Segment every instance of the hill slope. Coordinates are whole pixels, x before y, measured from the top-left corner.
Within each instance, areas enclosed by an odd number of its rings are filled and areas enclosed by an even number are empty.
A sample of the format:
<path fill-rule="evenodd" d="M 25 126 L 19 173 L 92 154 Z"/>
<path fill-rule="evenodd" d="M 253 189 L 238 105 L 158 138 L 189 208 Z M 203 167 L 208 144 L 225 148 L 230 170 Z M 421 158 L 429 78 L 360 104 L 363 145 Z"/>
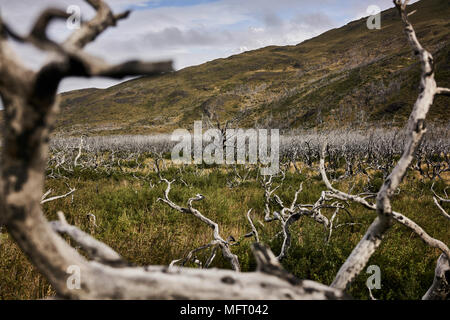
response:
<path fill-rule="evenodd" d="M 294 46 L 272 46 L 213 61 L 156 78 L 140 78 L 105 89 L 85 89 L 62 94 L 62 111 L 57 120 L 56 131 L 67 134 L 129 134 L 167 132 L 180 127 L 192 128 L 193 121 L 202 119 L 202 114 L 217 114 L 221 122 L 240 115 L 241 120 L 238 126 L 245 127 L 257 125 L 284 128 L 360 127 L 368 124 L 385 125 L 402 124 L 409 114 L 417 95 L 419 76 L 419 64 L 413 55 L 404 35 L 401 23 L 395 8 L 382 12 L 382 30 L 367 30 L 365 19 L 355 21 Z M 423 0 L 412 5 L 410 10 L 419 9 L 411 18 L 421 43 L 435 56 L 437 71 L 436 77 L 440 86 L 450 86 L 450 37 L 449 28 L 450 4 L 448 0 Z M 437 122 L 448 122 L 447 101 L 445 97 L 438 97 L 430 113 L 430 118 Z"/>

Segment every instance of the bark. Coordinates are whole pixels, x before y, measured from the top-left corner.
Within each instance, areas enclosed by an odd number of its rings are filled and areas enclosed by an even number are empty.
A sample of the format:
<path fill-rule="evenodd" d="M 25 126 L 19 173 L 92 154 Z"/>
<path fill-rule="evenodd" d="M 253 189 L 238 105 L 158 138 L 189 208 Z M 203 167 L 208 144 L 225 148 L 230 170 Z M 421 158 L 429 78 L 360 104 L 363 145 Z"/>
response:
<path fill-rule="evenodd" d="M 52 20 L 68 17 L 62 10 L 52 9 L 44 11 L 28 35 L 20 36 L 4 23 L 0 22 L 0 91 L 5 107 L 0 191 L 1 203 L 0 222 L 5 224 L 9 233 L 34 265 L 49 281 L 59 297 L 77 299 L 339 299 L 347 297 L 343 292 L 311 281 L 288 281 L 277 273 L 272 274 L 260 271 L 248 273 L 242 273 L 225 270 L 205 270 L 182 268 L 174 270 L 164 266 L 132 267 L 112 249 L 73 226 L 69 225 L 60 214 L 60 220 L 50 223 L 44 218 L 41 205 L 45 169 L 48 157 L 49 134 L 55 115 L 58 110 L 57 87 L 62 79 L 69 76 L 81 76 L 85 77 L 104 76 L 116 78 L 135 75 L 155 76 L 172 70 L 170 62 L 145 63 L 138 61 L 131 61 L 116 65 L 110 65 L 83 52 L 83 48 L 105 30 L 127 16 L 128 12 L 115 16 L 105 2 L 100 0 L 87 0 L 97 11 L 97 15 L 78 30 L 63 44 L 54 43 L 46 37 L 46 29 Z M 56 57 L 36 72 L 28 69 L 20 62 L 8 43 L 8 36 L 53 53 Z M 81 289 L 70 289 L 66 282 L 70 275 L 66 271 L 74 265 L 80 269 Z M 89 260 L 82 256 L 57 233 L 71 237 L 88 254 Z M 199 197 L 189 200 L 187 209 L 195 213 L 205 224 L 213 222 L 198 214 L 191 204 Z M 214 234 L 218 237 L 218 229 L 214 227 Z"/>
<path fill-rule="evenodd" d="M 133 60 L 117 65 L 110 65 L 99 59 L 86 54 L 82 49 L 105 30 L 128 16 L 129 12 L 115 15 L 103 0 L 86 0 L 97 11 L 97 15 L 78 30 L 62 44 L 56 43 L 46 37 L 46 30 L 52 20 L 67 18 L 67 13 L 57 9 L 48 9 L 41 14 L 27 36 L 20 36 L 0 20 L 0 92 L 4 105 L 4 120 L 0 188 L 0 225 L 5 224 L 9 233 L 30 260 L 52 285 L 59 297 L 78 299 L 342 299 L 347 297 L 343 291 L 362 269 L 381 242 L 393 219 L 412 229 L 427 243 L 440 249 L 446 257 L 439 259 L 434 284 L 423 298 L 448 297 L 448 246 L 430 236 L 412 221 L 391 210 L 390 197 L 401 181 L 425 130 L 424 120 L 436 94 L 448 94 L 448 89 L 437 87 L 434 78 L 434 68 L 431 54 L 422 48 L 407 17 L 406 2 L 394 1 L 403 19 L 408 40 L 422 64 L 421 91 L 408 122 L 408 137 L 404 153 L 378 193 L 376 207 L 363 199 L 350 195 L 353 200 L 377 211 L 378 216 L 338 273 L 331 287 L 311 281 L 297 279 L 282 268 L 271 250 L 257 243 L 252 247 L 258 264 L 257 272 L 241 273 L 228 270 L 176 268 L 161 266 L 133 267 L 111 248 L 66 222 L 61 213 L 59 221 L 49 223 L 42 214 L 41 204 L 48 153 L 49 134 L 59 107 L 56 92 L 61 79 L 71 76 L 105 76 L 115 78 L 137 75 L 155 76 L 172 71 L 171 62 L 147 63 Z M 8 36 L 54 54 L 55 58 L 36 72 L 23 66 L 9 46 Z M 212 228 L 214 239 L 237 272 L 239 268 L 236 256 L 232 254 L 226 241 L 221 238 L 217 224 L 203 215 L 193 207 L 193 202 L 202 200 L 201 194 L 188 200 L 187 209 L 169 201 L 170 185 L 169 181 L 163 201 L 176 210 L 193 215 Z M 79 267 L 81 285 L 80 289 L 70 289 L 67 283 L 69 276 L 68 267 Z M 265 221 L 271 221 L 268 202 L 276 188 L 271 190 L 271 181 L 265 181 L 266 195 Z M 88 254 L 87 259 L 69 245 L 59 234 L 64 234 L 72 238 Z M 316 210 L 311 210 L 314 219 L 325 224 L 325 220 L 318 215 Z M 333 191 L 334 196 L 344 198 L 350 196 Z"/>
<path fill-rule="evenodd" d="M 437 86 L 434 77 L 434 65 L 432 55 L 422 47 L 416 36 L 414 29 L 408 19 L 407 8 L 408 1 L 393 0 L 401 16 L 404 26 L 404 30 L 408 41 L 413 50 L 414 54 L 419 58 L 421 65 L 420 93 L 415 103 L 407 124 L 407 137 L 406 146 L 401 157 L 390 174 L 384 182 L 377 195 L 376 205 L 376 209 L 378 216 L 370 226 L 363 238 L 354 249 L 346 261 L 338 272 L 331 286 L 336 288 L 345 289 L 363 269 L 372 255 L 379 246 L 391 225 L 393 215 L 390 198 L 402 180 L 413 159 L 414 154 L 426 130 L 425 125 L 425 118 L 433 102 L 434 96 L 443 90 L 437 90 Z"/>
<path fill-rule="evenodd" d="M 450 297 L 450 266 L 448 257 L 443 254 L 439 257 L 435 271 L 435 276 L 432 285 L 422 299 L 425 300 L 448 300 Z"/>

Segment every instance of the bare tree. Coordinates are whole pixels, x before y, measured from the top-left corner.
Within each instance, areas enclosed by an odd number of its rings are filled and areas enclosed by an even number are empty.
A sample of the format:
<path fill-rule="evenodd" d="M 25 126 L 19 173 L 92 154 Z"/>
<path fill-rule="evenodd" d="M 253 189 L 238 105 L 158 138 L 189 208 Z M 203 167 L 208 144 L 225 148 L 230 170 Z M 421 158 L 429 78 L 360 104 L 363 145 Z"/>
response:
<path fill-rule="evenodd" d="M 1 194 L 2 199 L 1 224 L 5 224 L 8 231 L 39 271 L 48 279 L 59 297 L 72 298 L 176 299 L 320 299 L 345 297 L 344 292 L 310 281 L 286 281 L 280 266 L 273 263 L 273 259 L 258 259 L 258 271 L 250 273 L 237 273 L 225 270 L 202 270 L 183 268 L 171 271 L 165 266 L 132 267 L 112 249 L 66 222 L 62 213 L 59 221 L 48 223 L 42 213 L 41 202 L 48 151 L 49 134 L 58 108 L 57 87 L 62 79 L 72 76 L 92 77 L 101 76 L 116 78 L 137 75 L 156 75 L 171 71 L 171 62 L 149 63 L 130 61 L 117 65 L 109 65 L 101 60 L 87 55 L 83 50 L 84 46 L 93 41 L 105 30 L 127 16 L 129 12 L 115 15 L 103 0 L 86 0 L 97 12 L 96 16 L 77 30 L 64 43 L 56 43 L 47 37 L 46 30 L 51 21 L 69 17 L 66 13 L 58 9 L 47 9 L 39 17 L 27 37 L 19 35 L 3 22 L 0 26 L 0 91 L 5 107 L 5 127 L 3 136 Z M 54 57 L 38 71 L 29 70 L 22 64 L 9 46 L 8 37 L 31 44 L 40 49 L 53 53 Z M 69 275 L 67 271 L 70 266 L 77 266 L 80 271 L 81 289 L 70 289 L 66 282 Z M 58 233 L 67 234 L 87 253 L 91 260 L 85 258 L 60 237 Z M 255 246 L 258 257 L 271 257 L 269 251 L 263 247 Z"/>
<path fill-rule="evenodd" d="M 63 11 L 56 9 L 44 10 L 27 36 L 18 35 L 7 25 L 0 23 L 0 91 L 5 107 L 5 124 L 4 128 L 1 173 L 1 200 L 0 225 L 5 224 L 8 231 L 30 260 L 49 281 L 59 297 L 79 299 L 319 299 L 341 299 L 347 297 L 343 290 L 362 269 L 380 243 L 393 218 L 399 220 L 420 234 L 426 242 L 442 250 L 444 257 L 439 260 L 435 281 L 425 298 L 442 298 L 448 296 L 448 247 L 429 236 L 409 219 L 391 211 L 390 197 L 402 179 L 417 147 L 425 131 L 424 120 L 436 94 L 449 94 L 449 89 L 437 88 L 434 78 L 433 60 L 430 54 L 422 48 L 407 17 L 406 8 L 407 1 L 395 1 L 403 20 L 408 38 L 422 65 L 421 92 L 412 112 L 408 124 L 408 138 L 403 155 L 379 191 L 375 209 L 379 216 L 369 228 L 366 234 L 342 267 L 331 287 L 307 280 L 299 280 L 283 269 L 271 251 L 258 243 L 254 244 L 253 249 L 258 266 L 256 272 L 242 273 L 229 270 L 174 268 L 163 266 L 136 267 L 125 261 L 117 252 L 67 222 L 62 212 L 58 213 L 59 221 L 48 222 L 42 213 L 41 204 L 48 153 L 49 134 L 58 108 L 57 87 L 62 79 L 72 76 L 92 77 L 101 76 L 116 78 L 135 75 L 156 75 L 171 71 L 171 62 L 151 63 L 131 61 L 116 65 L 110 65 L 85 53 L 83 48 L 105 30 L 127 16 L 129 12 L 115 15 L 104 1 L 98 0 L 86 0 L 97 12 L 96 16 L 76 31 L 64 43 L 57 43 L 46 37 L 47 26 L 53 19 L 64 19 L 69 16 Z M 8 37 L 31 44 L 40 49 L 54 53 L 52 59 L 37 71 L 28 70 L 18 59 L 8 44 Z M 171 189 L 166 189 L 166 203 L 182 212 L 189 212 L 213 227 L 213 222 L 209 221 L 192 207 L 192 202 L 201 199 L 192 197 L 186 210 L 169 201 L 168 193 Z M 75 266 L 80 270 L 80 289 L 73 289 L 67 285 L 68 269 Z M 87 254 L 86 258 L 69 245 L 59 234 L 68 235 Z M 218 236 L 219 242 L 225 245 L 225 241 Z"/>
<path fill-rule="evenodd" d="M 410 228 L 428 244 L 441 250 L 443 254 L 439 260 L 436 270 L 435 282 L 430 290 L 424 298 L 434 297 L 447 298 L 450 293 L 450 288 L 447 277 L 441 275 L 450 272 L 448 260 L 450 259 L 450 250 L 445 244 L 438 240 L 431 238 L 422 228 L 406 217 L 392 210 L 390 199 L 401 182 L 413 159 L 414 154 L 426 130 L 425 125 L 425 119 L 436 94 L 448 94 L 448 89 L 438 88 L 434 76 L 434 65 L 432 55 L 422 47 L 409 20 L 406 8 L 409 1 L 394 0 L 403 22 L 408 40 L 416 56 L 420 59 L 422 71 L 420 85 L 420 92 L 408 121 L 407 132 L 408 136 L 403 154 L 377 194 L 376 205 L 370 204 L 364 199 L 357 196 L 348 195 L 333 188 L 326 177 L 322 157 L 321 162 L 321 171 L 323 179 L 334 196 L 340 199 L 357 201 L 370 209 L 376 210 L 378 216 L 370 226 L 361 240 L 340 269 L 331 286 L 336 288 L 345 289 L 362 270 L 372 255 L 379 246 L 392 223 L 392 218 Z"/>
<path fill-rule="evenodd" d="M 221 236 L 219 230 L 219 226 L 217 223 L 206 217 L 197 209 L 193 207 L 193 201 L 200 201 L 204 199 L 204 195 L 198 194 L 192 198 L 187 201 L 187 207 L 183 207 L 178 205 L 171 200 L 170 200 L 169 196 L 172 184 L 175 180 L 170 181 L 162 177 L 159 167 L 159 159 L 155 159 L 155 166 L 159 175 L 160 181 L 166 183 L 167 187 L 164 193 L 164 198 L 160 198 L 157 200 L 166 203 L 170 207 L 182 213 L 188 214 L 192 215 L 213 229 L 213 236 L 214 240 L 210 243 L 201 247 L 201 249 L 208 248 L 211 246 L 219 246 L 221 249 L 224 257 L 230 262 L 232 269 L 236 271 L 240 271 L 240 267 L 238 257 L 232 253 L 230 249 L 230 245 L 229 241 L 225 241 Z M 209 263 L 212 261 L 212 258 L 208 259 Z M 188 255 L 189 257 L 192 253 L 192 250 Z"/>

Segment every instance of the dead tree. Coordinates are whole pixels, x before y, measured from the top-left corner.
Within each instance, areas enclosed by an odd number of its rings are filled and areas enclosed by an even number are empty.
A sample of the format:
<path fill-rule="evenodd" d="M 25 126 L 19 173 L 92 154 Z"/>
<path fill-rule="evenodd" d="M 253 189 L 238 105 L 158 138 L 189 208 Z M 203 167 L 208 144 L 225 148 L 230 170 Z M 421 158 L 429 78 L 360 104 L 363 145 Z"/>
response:
<path fill-rule="evenodd" d="M 205 216 L 197 209 L 193 207 L 193 201 L 200 201 L 204 199 L 204 195 L 198 194 L 187 201 L 187 207 L 183 207 L 170 200 L 169 196 L 172 184 L 175 180 L 170 181 L 165 178 L 163 178 L 159 167 L 159 159 L 155 159 L 155 167 L 161 182 L 165 182 L 167 186 L 164 193 L 164 197 L 157 200 L 166 204 L 170 207 L 182 213 L 192 215 L 208 226 L 213 229 L 213 239 L 210 243 L 193 250 L 188 255 L 188 257 L 182 260 L 182 264 L 190 260 L 190 258 L 194 252 L 212 247 L 216 248 L 218 246 L 221 248 L 224 258 L 228 260 L 235 271 L 240 271 L 240 267 L 238 257 L 231 252 L 230 247 L 230 243 L 222 238 L 219 231 L 219 225 L 215 222 Z M 209 258 L 207 262 L 211 263 L 213 258 Z M 172 265 L 180 260 L 176 260 L 171 263 Z M 215 256 L 215 249 L 213 253 Z"/>
<path fill-rule="evenodd" d="M 434 64 L 432 55 L 422 47 L 410 22 L 406 10 L 408 1 L 394 0 L 395 5 L 400 13 L 408 40 L 416 56 L 420 59 L 422 71 L 420 85 L 420 93 L 415 103 L 407 125 L 407 139 L 403 154 L 390 174 L 385 180 L 377 195 L 376 204 L 371 204 L 361 197 L 347 194 L 333 188 L 327 178 L 324 167 L 323 150 L 320 165 L 322 177 L 330 191 L 330 195 L 342 200 L 352 200 L 361 204 L 369 209 L 376 210 L 378 216 L 370 226 L 363 237 L 338 272 L 331 286 L 335 288 L 346 289 L 353 280 L 363 269 L 372 255 L 379 246 L 390 227 L 393 219 L 408 227 L 425 241 L 428 245 L 440 249 L 443 253 L 439 259 L 433 285 L 424 297 L 445 299 L 449 297 L 450 289 L 448 275 L 450 271 L 449 267 L 450 251 L 447 245 L 442 242 L 431 237 L 419 226 L 408 218 L 392 210 L 390 199 L 401 182 L 426 131 L 425 124 L 425 119 L 436 94 L 449 94 L 449 89 L 437 87 L 434 77 Z"/>
<path fill-rule="evenodd" d="M 421 47 L 407 18 L 405 2 L 395 1 L 404 22 L 408 38 L 422 64 L 421 93 L 415 105 L 408 124 L 408 139 L 404 153 L 379 192 L 375 209 L 379 215 L 339 272 L 331 287 L 307 280 L 299 280 L 284 270 L 269 249 L 255 242 L 253 248 L 257 264 L 256 272 L 243 273 L 226 270 L 204 270 L 184 268 L 173 270 L 166 266 L 133 267 L 111 248 L 68 223 L 60 211 L 58 221 L 48 222 L 41 211 L 41 201 L 48 155 L 49 134 L 58 108 L 57 89 L 62 79 L 72 76 L 92 77 L 101 76 L 116 78 L 137 75 L 156 75 L 171 71 L 170 62 L 150 63 L 131 61 L 112 66 L 83 52 L 83 48 L 105 30 L 127 16 L 129 11 L 115 16 L 106 3 L 100 0 L 86 0 L 97 12 L 96 16 L 76 31 L 63 43 L 56 43 L 46 36 L 47 27 L 53 19 L 66 19 L 69 15 L 59 9 L 48 9 L 42 13 L 27 36 L 18 35 L 8 26 L 0 22 L 0 92 L 5 106 L 0 188 L 1 206 L 0 225 L 4 224 L 12 237 L 40 272 L 47 278 L 59 297 L 79 299 L 339 299 L 347 297 L 342 289 L 360 272 L 381 241 L 393 218 L 416 231 L 429 244 L 441 249 L 445 257 L 439 260 L 435 281 L 425 297 L 448 297 L 448 248 L 441 242 L 430 237 L 412 221 L 392 211 L 389 198 L 400 182 L 412 160 L 413 154 L 425 130 L 424 119 L 436 94 L 450 94 L 450 89 L 437 88 L 434 78 L 433 60 L 430 54 Z M 8 37 L 31 44 L 40 49 L 53 53 L 53 58 L 38 71 L 29 70 L 18 59 L 8 44 Z M 79 269 L 80 287 L 73 289 L 67 285 L 68 270 L 75 266 Z M 69 245 L 59 234 L 66 234 L 87 254 L 86 258 Z"/>
<path fill-rule="evenodd" d="M 58 109 L 57 88 L 62 79 L 72 76 L 90 77 L 99 76 L 115 78 L 137 75 L 153 76 L 172 71 L 170 62 L 152 63 L 130 61 L 117 65 L 110 65 L 85 53 L 83 48 L 109 27 L 115 26 L 118 21 L 128 16 L 129 12 L 115 15 L 103 0 L 86 0 L 97 12 L 96 16 L 77 30 L 63 43 L 56 43 L 47 37 L 46 32 L 51 20 L 68 18 L 68 14 L 58 9 L 47 9 L 39 17 L 28 36 L 20 36 L 4 23 L 0 23 L 0 93 L 5 106 L 4 117 L 5 121 L 1 165 L 1 198 L 0 225 L 5 224 L 9 233 L 40 272 L 47 278 L 59 297 L 78 299 L 292 299 L 316 299 L 345 298 L 343 291 L 310 281 L 292 280 L 280 266 L 274 263 L 269 251 L 263 247 L 255 246 L 259 270 L 249 273 L 239 273 L 228 270 L 205 270 L 182 268 L 172 271 L 165 266 L 132 267 L 117 254 L 114 250 L 66 222 L 62 213 L 59 221 L 49 223 L 42 214 L 41 200 L 48 155 L 49 134 Z M 53 53 L 53 58 L 38 71 L 29 70 L 18 59 L 9 45 L 8 37 L 31 44 L 40 49 Z M 67 284 L 69 267 L 77 266 L 80 272 L 80 289 L 70 289 Z M 87 253 L 90 260 L 85 258 L 66 242 L 58 233 L 68 235 Z"/>
<path fill-rule="evenodd" d="M 280 188 L 285 178 L 285 173 L 281 170 L 282 177 L 279 185 L 273 188 L 273 176 L 265 176 L 261 181 L 261 185 L 264 189 L 264 212 L 265 214 L 264 221 L 268 223 L 275 221 L 279 221 L 281 225 L 282 231 L 276 235 L 283 235 L 282 247 L 277 259 L 281 261 L 286 255 L 291 243 L 291 235 L 290 226 L 304 216 L 312 218 L 316 222 L 323 225 L 326 231 L 330 222 L 321 212 L 322 207 L 333 208 L 337 205 L 329 205 L 325 204 L 326 199 L 324 191 L 314 205 L 310 204 L 297 204 L 298 196 L 303 190 L 303 183 L 301 183 L 298 189 L 295 193 L 292 201 L 289 206 L 286 206 L 279 196 L 273 193 Z M 270 204 L 271 200 L 279 206 L 280 210 L 271 212 L 270 208 Z"/>

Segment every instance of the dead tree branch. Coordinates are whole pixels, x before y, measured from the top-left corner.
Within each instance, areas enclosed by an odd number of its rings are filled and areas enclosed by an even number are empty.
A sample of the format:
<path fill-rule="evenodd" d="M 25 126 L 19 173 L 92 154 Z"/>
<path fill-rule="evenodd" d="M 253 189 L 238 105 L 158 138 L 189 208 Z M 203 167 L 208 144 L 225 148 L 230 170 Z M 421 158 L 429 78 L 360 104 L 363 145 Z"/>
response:
<path fill-rule="evenodd" d="M 425 118 L 436 94 L 448 94 L 448 89 L 438 88 L 434 79 L 433 59 L 430 53 L 421 47 L 406 14 L 406 1 L 394 1 L 401 15 L 409 42 L 422 63 L 421 92 L 415 104 L 408 123 L 406 145 L 402 156 L 378 193 L 376 205 L 369 204 L 365 199 L 353 196 L 349 198 L 377 211 L 378 216 L 339 271 L 331 287 L 307 280 L 299 280 L 284 270 L 269 249 L 255 242 L 253 249 L 258 265 L 257 272 L 242 273 L 226 270 L 205 270 L 159 266 L 135 267 L 128 266 L 115 251 L 65 221 L 61 213 L 59 221 L 49 223 L 43 215 L 41 205 L 48 154 L 49 134 L 59 107 L 56 95 L 58 86 L 63 79 L 69 76 L 122 78 L 126 76 L 145 75 L 153 76 L 172 71 L 171 62 L 146 63 L 132 60 L 118 65 L 110 65 L 85 53 L 82 49 L 119 20 L 128 17 L 128 12 L 115 15 L 103 0 L 86 0 L 97 12 L 96 16 L 72 34 L 66 42 L 59 44 L 47 38 L 46 32 L 51 20 L 68 17 L 62 10 L 49 9 L 41 15 L 27 36 L 18 35 L 0 20 L 0 94 L 4 103 L 4 120 L 0 189 L 0 225 L 4 224 L 12 237 L 34 265 L 48 280 L 59 297 L 78 299 L 342 299 L 347 297 L 343 291 L 362 269 L 381 242 L 393 219 L 412 229 L 428 244 L 441 250 L 446 257 L 439 260 L 434 284 L 423 298 L 448 297 L 448 265 L 449 249 L 445 244 L 431 237 L 412 221 L 392 210 L 390 199 L 406 172 L 425 130 Z M 191 214 L 213 229 L 214 238 L 235 270 L 239 270 L 238 258 L 230 252 L 228 243 L 220 236 L 218 225 L 193 207 L 193 202 L 204 199 L 200 194 L 188 200 L 187 207 L 182 207 L 169 200 L 171 182 L 159 176 L 167 185 L 162 201 L 177 211 Z M 31 70 L 23 65 L 8 43 L 8 37 L 31 44 L 38 48 L 53 53 L 53 58 L 38 71 Z M 77 266 L 81 274 L 81 289 L 73 290 L 67 286 L 68 270 L 72 266 Z M 92 260 L 87 259 L 65 241 L 59 234 L 66 234 L 81 246 Z M 268 182 L 266 200 L 269 201 L 274 191 Z M 265 216 L 266 221 L 275 220 L 268 211 Z M 332 192 L 337 197 L 346 198 L 342 193 Z M 317 210 L 307 210 L 317 217 Z"/>
<path fill-rule="evenodd" d="M 364 267 L 369 259 L 381 243 L 385 233 L 389 230 L 394 214 L 391 207 L 390 198 L 399 185 L 412 161 L 415 152 L 425 132 L 425 118 L 433 102 L 434 97 L 437 92 L 437 86 L 434 77 L 434 64 L 432 55 L 422 47 L 416 36 L 414 29 L 408 19 L 406 8 L 409 1 L 394 0 L 394 3 L 398 10 L 401 16 L 408 41 L 416 55 L 420 59 L 422 71 L 420 85 L 420 94 L 416 101 L 409 119 L 407 129 L 407 138 L 403 154 L 390 174 L 384 182 L 377 195 L 376 208 L 378 216 L 371 225 L 362 239 L 354 249 L 344 264 L 340 269 L 331 286 L 336 288 L 345 289 Z M 408 226 L 413 227 L 409 220 Z M 417 232 L 421 229 L 416 228 Z"/>
<path fill-rule="evenodd" d="M 164 193 L 164 198 L 160 198 L 157 200 L 166 203 L 170 207 L 182 213 L 186 213 L 192 215 L 204 223 L 208 226 L 213 229 L 213 237 L 215 242 L 219 245 L 222 250 L 223 255 L 230 263 L 234 271 L 240 271 L 239 262 L 237 256 L 232 253 L 229 246 L 229 243 L 220 236 L 218 224 L 210 219 L 201 214 L 199 210 L 195 209 L 192 204 L 195 201 L 200 201 L 204 199 L 204 195 L 198 194 L 194 197 L 189 199 L 187 203 L 187 207 L 182 207 L 176 204 L 169 199 L 169 195 L 171 188 L 171 186 L 174 180 L 170 181 L 164 178 L 160 179 L 168 185 Z"/>
<path fill-rule="evenodd" d="M 257 243 L 260 243 L 259 236 L 257 229 L 255 227 L 250 215 L 252 210 L 251 208 L 247 213 L 247 218 L 251 227 L 252 231 L 252 235 L 254 236 Z"/>
<path fill-rule="evenodd" d="M 68 196 L 74 193 L 77 190 L 74 188 L 68 188 L 71 189 L 67 193 L 62 195 L 56 196 L 50 198 L 46 198 L 52 191 L 51 189 L 49 190 L 42 196 L 40 204 L 42 204 L 56 200 L 67 197 Z"/>
<path fill-rule="evenodd" d="M 86 54 L 80 50 L 118 20 L 126 17 L 127 13 L 114 15 L 105 2 L 98 0 L 87 0 L 97 11 L 97 15 L 73 34 L 66 43 L 58 44 L 46 38 L 45 32 L 51 20 L 66 16 L 60 11 L 47 11 L 27 37 L 21 37 L 22 41 L 30 43 L 39 48 L 55 53 L 56 57 L 36 72 L 25 67 L 8 44 L 8 36 L 14 35 L 10 28 L 0 22 L 0 92 L 4 105 L 5 124 L 3 138 L 2 159 L 1 202 L 0 221 L 5 224 L 8 231 L 38 270 L 47 278 L 59 297 L 79 299 L 273 299 L 338 299 L 346 297 L 342 291 L 311 282 L 306 282 L 296 285 L 276 276 L 261 272 L 240 273 L 224 270 L 203 270 L 183 268 L 172 271 L 163 266 L 131 267 L 110 263 L 121 259 L 114 252 L 75 228 L 61 221 L 49 223 L 42 214 L 41 200 L 48 155 L 49 132 L 58 109 L 57 88 L 62 79 L 69 76 L 104 76 L 117 77 L 137 75 L 155 75 L 171 71 L 170 63 L 146 63 L 131 61 L 113 67 Z M 67 271 L 69 266 L 78 266 L 81 274 L 81 288 L 77 290 L 69 289 L 66 281 L 70 275 Z M 64 233 L 73 238 L 95 261 L 88 261 L 64 240 L 58 233 Z M 213 222 L 200 215 L 191 205 L 201 197 L 189 199 L 187 210 L 194 213 L 206 223 Z M 225 240 L 220 242 L 225 248 Z"/>
<path fill-rule="evenodd" d="M 429 235 L 418 225 L 413 221 L 405 216 L 395 211 L 391 211 L 391 215 L 394 220 L 407 227 L 420 237 L 429 246 L 440 249 L 446 257 L 450 257 L 450 250 L 446 244 L 439 240 L 435 239 Z M 327 177 L 325 170 L 323 148 L 321 153 L 320 166 L 320 171 L 325 184 L 330 191 L 328 196 L 338 199 L 348 201 L 353 201 L 362 205 L 368 209 L 376 211 L 377 209 L 376 205 L 370 203 L 365 199 L 359 196 L 347 194 L 336 189 L 332 186 Z M 357 252 L 353 251 L 340 270 L 347 264 L 350 259 L 361 259 L 366 257 L 367 252 Z M 351 270 L 347 275 L 345 287 L 348 287 L 353 279 L 358 275 L 361 270 Z M 361 241 L 368 238 L 373 237 L 374 230 L 372 227 L 374 223 L 372 223 Z M 336 281 L 339 274 L 338 274 L 334 281 Z M 339 281 L 343 281 L 341 277 Z M 361 269 L 365 266 L 363 265 Z"/>

